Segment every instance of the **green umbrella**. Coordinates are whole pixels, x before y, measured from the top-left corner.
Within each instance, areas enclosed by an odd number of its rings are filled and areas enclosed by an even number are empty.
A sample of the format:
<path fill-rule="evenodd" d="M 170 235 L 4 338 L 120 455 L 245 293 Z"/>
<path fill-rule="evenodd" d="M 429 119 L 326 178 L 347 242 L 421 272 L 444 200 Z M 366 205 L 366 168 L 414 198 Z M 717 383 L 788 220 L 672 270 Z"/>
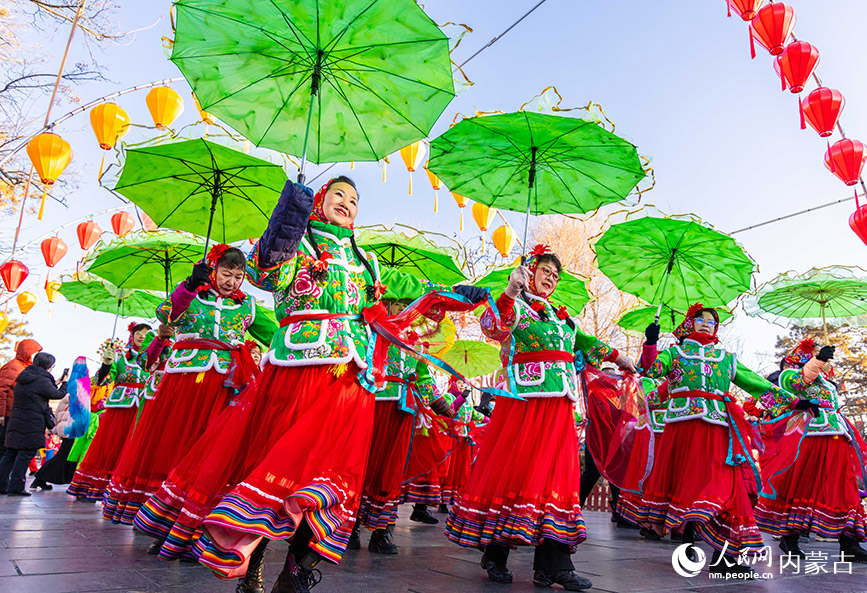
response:
<path fill-rule="evenodd" d="M 464 282 L 468 279 L 458 264 L 459 253 L 457 249 L 439 246 L 420 233 L 409 235 L 393 231 L 370 229 L 362 229 L 358 236 L 358 245 L 365 250 L 375 253 L 380 265 L 396 268 L 420 279 L 449 286 Z"/>
<path fill-rule="evenodd" d="M 698 301 L 707 306 L 722 306 L 748 290 L 755 263 L 733 238 L 713 230 L 695 221 L 669 218 L 644 217 L 611 226 L 595 244 L 598 267 L 620 289 L 635 295 L 648 303 L 659 303 L 656 318 L 660 317 L 664 302 L 679 310 L 685 310 Z"/>
<path fill-rule="evenodd" d="M 647 326 L 654 322 L 658 310 L 657 306 L 646 306 L 624 313 L 617 322 L 624 331 L 643 335 Z M 685 312 L 677 311 L 666 305 L 663 305 L 662 313 L 658 321 L 661 327 L 661 332 L 670 333 L 684 320 Z M 733 317 L 731 313 L 720 307 L 717 311 L 721 323 Z"/>
<path fill-rule="evenodd" d="M 483 342 L 467 340 L 457 340 L 450 349 L 439 357 L 468 379 L 492 373 L 502 366 L 499 354 L 499 350 L 495 347 Z"/>
<path fill-rule="evenodd" d="M 523 242 L 525 253 L 529 215 L 583 213 L 623 199 L 645 175 L 634 146 L 593 122 L 575 118 L 530 112 L 518 112 L 508 114 L 467 118 L 431 142 L 428 169 L 435 173 L 451 191 L 492 207 L 527 213 Z"/>
<path fill-rule="evenodd" d="M 280 166 L 203 139 L 196 139 L 127 151 L 123 169 L 115 190 L 132 201 L 148 214 L 157 226 L 200 234 L 206 231 L 205 254 L 212 232 L 224 244 L 259 236 L 265 227 L 286 181 L 285 173 Z"/>
<path fill-rule="evenodd" d="M 163 301 L 162 297 L 143 290 L 125 289 L 119 289 L 109 283 L 97 281 L 83 282 L 76 280 L 69 279 L 63 281 L 59 289 L 60 293 L 69 301 L 95 311 L 115 314 L 115 328 L 112 335 L 114 339 L 118 317 L 135 317 L 151 319 L 156 316 L 156 310 Z"/>
<path fill-rule="evenodd" d="M 758 316 L 777 323 L 782 319 L 798 319 L 811 324 L 821 323 L 826 337 L 828 320 L 851 325 L 865 325 L 866 320 L 862 316 L 867 315 L 867 271 L 853 267 L 836 266 L 828 268 L 812 269 L 802 275 L 792 272 L 782 274 L 759 288 L 744 300 L 744 308 L 749 315 Z"/>
<path fill-rule="evenodd" d="M 150 232 L 129 233 L 94 251 L 87 272 L 122 288 L 131 288 L 163 290 L 168 294 L 175 282 L 189 274 L 193 264 L 200 260 L 204 239 L 192 234 L 168 230 L 159 230 Z"/>
<path fill-rule="evenodd" d="M 257 145 L 303 156 L 299 181 L 303 179 L 304 162 L 375 161 L 426 136 L 454 95 L 448 39 L 414 0 L 270 0 L 181 0 L 176 3 L 176 38 L 171 58 L 193 88 L 202 108 L 213 113 Z"/>
<path fill-rule="evenodd" d="M 585 306 L 592 298 L 587 289 L 584 280 L 569 273 L 565 269 L 560 271 L 560 279 L 555 290 L 549 298 L 550 302 L 557 306 L 565 306 L 571 315 L 579 315 Z M 495 295 L 507 287 L 512 268 L 504 268 L 490 273 L 473 283 L 484 288 L 490 288 Z"/>

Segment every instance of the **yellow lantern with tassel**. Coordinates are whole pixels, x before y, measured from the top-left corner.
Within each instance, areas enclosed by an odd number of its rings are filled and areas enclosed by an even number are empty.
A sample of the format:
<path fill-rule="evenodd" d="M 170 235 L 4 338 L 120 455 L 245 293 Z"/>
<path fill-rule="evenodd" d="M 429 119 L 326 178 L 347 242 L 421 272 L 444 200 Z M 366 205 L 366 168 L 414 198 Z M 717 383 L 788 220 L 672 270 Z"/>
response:
<path fill-rule="evenodd" d="M 73 155 L 70 145 L 58 135 L 50 132 L 46 132 L 36 136 L 28 142 L 26 150 L 32 164 L 45 188 L 43 194 L 38 216 L 39 221 L 43 216 L 45 202 L 48 187 L 52 185 L 67 167 Z"/>
<path fill-rule="evenodd" d="M 443 185 L 441 180 L 433 173 L 428 169 L 426 164 L 425 168 L 427 175 L 435 193 L 435 197 L 434 212 L 438 212 L 438 190 L 442 188 Z"/>
<path fill-rule="evenodd" d="M 50 303 L 55 303 L 59 295 L 59 290 L 62 285 L 60 281 L 56 280 L 46 281 L 44 288 L 49 302 Z"/>
<path fill-rule="evenodd" d="M 464 230 L 464 209 L 468 202 L 467 198 L 451 191 L 451 194 L 455 200 L 457 204 L 460 209 L 460 223 L 459 230 L 462 231 Z"/>
<path fill-rule="evenodd" d="M 103 103 L 93 108 L 90 113 L 91 125 L 101 149 L 105 151 L 111 150 L 119 139 L 127 133 L 131 121 L 127 113 L 115 103 Z M 103 156 L 99 171 L 98 179 L 102 176 L 105 154 Z"/>
<path fill-rule="evenodd" d="M 409 181 L 409 195 L 412 195 L 412 174 L 424 161 L 426 150 L 425 144 L 421 139 L 401 149 L 400 154 L 410 174 Z"/>
<path fill-rule="evenodd" d="M 215 123 L 215 117 L 209 112 L 203 110 L 197 98 L 193 92 L 192 96 L 196 108 L 202 121 L 207 124 L 212 125 Z"/>
<path fill-rule="evenodd" d="M 491 208 L 483 204 L 476 202 L 472 208 L 473 217 L 477 225 L 482 232 L 482 252 L 485 253 L 485 248 L 486 238 L 485 233 L 492 222 L 497 212 L 495 208 Z"/>
<path fill-rule="evenodd" d="M 183 101 L 179 94 L 171 88 L 166 86 L 159 86 L 154 88 L 146 95 L 146 104 L 156 127 L 164 129 L 171 125 L 183 112 Z"/>
<path fill-rule="evenodd" d="M 509 225 L 503 225 L 496 229 L 492 234 L 492 241 L 494 245 L 503 258 L 507 257 L 513 248 L 516 238 L 514 230 Z"/>
<path fill-rule="evenodd" d="M 37 297 L 33 293 L 28 291 L 20 294 L 16 297 L 16 300 L 18 307 L 22 314 L 25 314 L 31 310 L 37 301 Z"/>

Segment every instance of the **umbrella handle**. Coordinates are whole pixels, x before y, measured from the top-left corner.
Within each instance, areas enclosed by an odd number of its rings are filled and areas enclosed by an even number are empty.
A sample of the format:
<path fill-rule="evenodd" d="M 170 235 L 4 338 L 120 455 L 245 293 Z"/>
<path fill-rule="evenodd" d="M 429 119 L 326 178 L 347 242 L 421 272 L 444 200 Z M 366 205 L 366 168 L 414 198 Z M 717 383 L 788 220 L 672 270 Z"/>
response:
<path fill-rule="evenodd" d="M 664 301 L 665 292 L 667 287 L 669 277 L 674 266 L 677 249 L 676 248 L 672 250 L 663 281 L 659 304 L 654 323 L 658 325 L 661 314 Z"/>
<path fill-rule="evenodd" d="M 112 336 L 111 340 L 114 341 L 116 334 L 116 330 L 122 302 L 122 299 L 118 299 L 117 311 L 115 317 L 113 329 Z"/>

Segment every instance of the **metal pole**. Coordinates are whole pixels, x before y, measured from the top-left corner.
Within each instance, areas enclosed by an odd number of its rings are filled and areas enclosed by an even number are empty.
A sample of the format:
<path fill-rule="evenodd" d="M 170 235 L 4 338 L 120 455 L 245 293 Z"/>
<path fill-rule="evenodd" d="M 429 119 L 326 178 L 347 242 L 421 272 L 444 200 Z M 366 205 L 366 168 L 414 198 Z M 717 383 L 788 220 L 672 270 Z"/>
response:
<path fill-rule="evenodd" d="M 308 114 L 305 132 L 302 156 L 297 182 L 300 184 L 304 184 L 304 169 L 306 164 L 308 147 L 310 130 L 312 122 L 312 116 L 317 96 L 320 90 L 321 78 L 322 58 L 324 53 L 321 49 L 317 51 L 317 56 L 311 79 L 311 87 L 310 106 L 308 110 Z"/>
<path fill-rule="evenodd" d="M 672 251 L 664 278 L 660 297 L 660 301 L 655 318 L 654 323 L 658 325 L 664 302 L 664 297 L 667 286 L 668 280 L 674 265 L 677 250 L 675 247 Z"/>
<path fill-rule="evenodd" d="M 209 224 L 207 232 L 203 260 L 204 262 L 207 258 L 208 250 L 216 206 L 220 190 L 220 170 L 215 171 L 214 185 L 212 193 L 212 199 L 209 220 Z"/>
<path fill-rule="evenodd" d="M 528 194 L 527 209 L 525 219 L 525 225 L 523 242 L 522 247 L 522 266 L 526 260 L 526 252 L 529 222 L 529 218 L 531 210 L 532 193 L 534 188 L 536 172 L 536 159 L 537 147 L 531 147 L 531 158 L 528 181 Z"/>

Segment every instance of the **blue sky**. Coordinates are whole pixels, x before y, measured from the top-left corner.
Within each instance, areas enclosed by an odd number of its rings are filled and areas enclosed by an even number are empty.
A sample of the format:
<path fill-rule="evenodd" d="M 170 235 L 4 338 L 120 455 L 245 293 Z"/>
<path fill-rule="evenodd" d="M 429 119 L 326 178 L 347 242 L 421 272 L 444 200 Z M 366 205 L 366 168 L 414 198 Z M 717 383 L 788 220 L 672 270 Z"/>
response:
<path fill-rule="evenodd" d="M 512 111 L 550 85 L 556 85 L 568 106 L 598 101 L 617 125 L 617 132 L 637 145 L 641 153 L 651 157 L 658 185 L 644 200 L 670 213 L 694 212 L 720 230 L 729 231 L 851 194 L 822 164 L 825 144 L 812 130 L 800 131 L 796 96 L 782 92 L 769 55 L 761 53 L 751 61 L 746 24 L 736 17 L 727 19 L 724 0 L 700 2 L 625 0 L 617 2 L 576 2 L 572 0 L 550 0 L 501 40 L 473 60 L 465 69 L 475 85 L 453 100 L 430 136 L 443 132 L 456 113 L 472 114 L 476 109 Z M 841 120 L 851 138 L 865 138 L 867 90 L 863 77 L 866 59 L 860 42 L 867 17 L 867 2 L 792 0 L 798 19 L 794 34 L 818 47 L 821 55 L 818 71 L 826 85 L 840 90 L 848 101 Z M 847 219 L 855 204 L 846 204 L 736 235 L 761 268 L 756 281 L 766 281 L 781 272 L 835 264 L 859 265 L 866 248 L 848 228 Z M 180 75 L 161 46 L 160 37 L 169 35 L 168 2 L 125 1 L 117 13 L 121 30 L 157 25 L 136 33 L 132 42 L 97 54 L 112 82 L 87 84 L 78 91 L 83 101 L 141 83 Z M 457 231 L 458 209 L 449 195 L 441 191 L 439 215 L 432 212 L 432 191 L 423 173 L 414 175 L 414 196 L 407 196 L 407 171 L 394 158 L 384 185 L 377 164 L 359 164 L 352 173 L 361 187 L 362 205 L 357 224 L 402 223 L 451 235 Z M 68 210 L 52 203 L 42 223 L 28 216 L 23 230 L 25 243 L 74 218 L 120 205 L 116 198 L 95 183 L 101 155 L 84 114 L 70 120 L 56 130 L 73 145 L 75 165 L 83 171 L 81 190 L 68 196 Z M 32 288 L 41 301 L 28 316 L 34 336 L 63 361 L 82 353 L 91 356 L 110 331 L 113 318 L 64 303 L 52 304 L 50 318 L 40 282 Z M 494 0 L 454 1 L 432 0 L 424 6 L 435 21 L 465 23 L 473 28 L 453 56 L 459 63 L 496 35 L 536 2 Z M 744 343 L 743 356 L 748 365 L 757 363 L 756 353 L 770 352 L 779 327 L 739 315 L 730 332 Z M 150 123 L 142 92 L 127 95 L 118 101 L 136 122 Z M 61 232 L 71 251 L 57 269 L 66 271 L 80 255 L 73 226 Z M 180 125 L 198 120 L 185 82 L 173 84 L 187 103 Z M 54 55 L 47 63 L 54 70 L 67 35 L 63 32 L 42 43 Z M 22 256 L 36 272 L 46 270 L 37 245 Z M 81 59 L 85 51 L 80 37 L 74 41 L 70 62 Z M 41 119 L 48 98 L 31 106 L 33 116 Z M 468 215 L 465 240 L 478 233 Z M 64 102 L 54 108 L 57 117 L 75 106 Z M 15 222 L 4 219 L 0 228 L 6 234 Z M 104 230 L 110 228 L 107 215 L 97 219 Z"/>

